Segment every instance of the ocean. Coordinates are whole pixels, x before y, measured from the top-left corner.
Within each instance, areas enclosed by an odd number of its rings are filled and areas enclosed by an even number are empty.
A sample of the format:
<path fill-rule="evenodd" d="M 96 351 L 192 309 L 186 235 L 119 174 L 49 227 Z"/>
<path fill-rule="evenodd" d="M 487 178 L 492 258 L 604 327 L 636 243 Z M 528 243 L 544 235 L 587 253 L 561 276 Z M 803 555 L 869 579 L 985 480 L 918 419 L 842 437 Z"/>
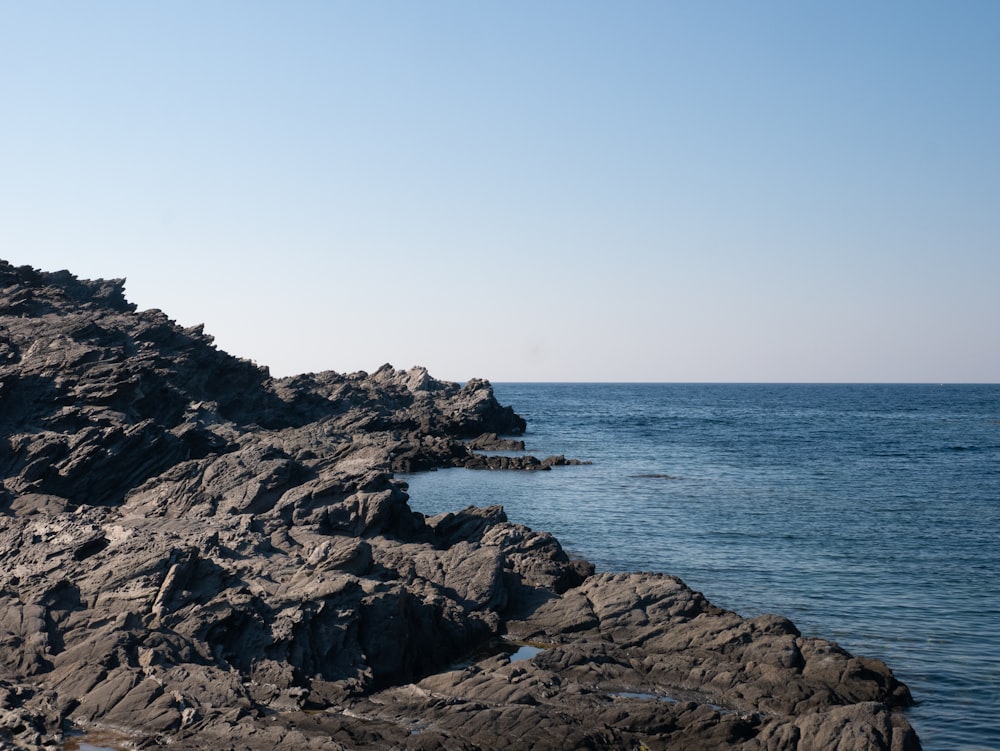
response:
<path fill-rule="evenodd" d="M 541 458 L 556 453 L 594 463 L 533 473 L 451 469 L 406 476 L 413 509 L 430 515 L 474 505 L 503 504 L 511 521 L 554 533 L 568 551 L 592 561 L 599 571 L 658 571 L 677 575 L 716 604 L 750 617 L 771 611 L 789 617 L 804 634 L 833 640 L 856 654 L 882 658 L 910 688 L 918 704 L 907 712 L 927 751 L 1000 749 L 1000 385 L 494 384 L 495 396 L 527 419 L 526 451 Z"/>

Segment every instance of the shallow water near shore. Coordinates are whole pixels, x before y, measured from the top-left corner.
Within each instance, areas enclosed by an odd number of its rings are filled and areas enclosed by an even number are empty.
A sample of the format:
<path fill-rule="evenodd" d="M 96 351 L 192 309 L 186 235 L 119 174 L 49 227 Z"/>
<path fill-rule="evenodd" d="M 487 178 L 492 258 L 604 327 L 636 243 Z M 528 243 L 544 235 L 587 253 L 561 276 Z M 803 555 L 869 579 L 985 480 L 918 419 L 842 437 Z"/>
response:
<path fill-rule="evenodd" d="M 511 521 L 554 533 L 568 551 L 586 557 L 604 571 L 659 571 L 675 574 L 715 603 L 750 617 L 770 611 L 789 616 L 804 633 L 834 640 L 855 653 L 884 659 L 911 689 L 918 704 L 908 715 L 927 750 L 1000 748 L 1000 594 L 1000 386 L 949 385 L 525 384 L 495 384 L 496 397 L 528 420 L 527 451 L 541 457 L 558 453 L 594 463 L 533 473 L 450 470 L 407 476 L 413 509 L 431 514 L 477 505 L 503 504 Z"/>

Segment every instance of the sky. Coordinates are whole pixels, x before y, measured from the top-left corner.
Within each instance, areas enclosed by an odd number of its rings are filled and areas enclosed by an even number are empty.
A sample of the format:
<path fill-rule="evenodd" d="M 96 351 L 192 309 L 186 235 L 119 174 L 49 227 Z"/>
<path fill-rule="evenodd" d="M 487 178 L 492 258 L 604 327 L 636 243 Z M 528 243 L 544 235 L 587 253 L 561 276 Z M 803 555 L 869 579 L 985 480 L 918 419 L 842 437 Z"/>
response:
<path fill-rule="evenodd" d="M 68 269 L 82 278 L 126 278 L 126 295 L 142 309 L 159 308 L 184 326 L 203 323 L 220 348 L 268 367 L 275 376 L 332 369 L 341 372 L 424 365 L 439 379 L 509 381 L 1000 382 L 1000 3 L 993 0 L 856 2 L 503 0 L 347 1 L 175 0 L 171 2 L 0 0 L 0 259 L 49 271 Z"/>

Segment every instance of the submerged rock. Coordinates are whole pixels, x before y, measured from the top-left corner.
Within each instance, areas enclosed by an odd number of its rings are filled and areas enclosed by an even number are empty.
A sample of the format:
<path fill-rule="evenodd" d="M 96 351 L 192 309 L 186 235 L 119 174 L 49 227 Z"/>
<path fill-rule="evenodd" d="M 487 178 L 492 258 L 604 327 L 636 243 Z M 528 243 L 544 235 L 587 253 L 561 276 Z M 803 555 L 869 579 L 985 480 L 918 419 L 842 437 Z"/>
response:
<path fill-rule="evenodd" d="M 265 369 L 218 351 L 200 327 L 182 329 L 158 311 L 138 311 L 125 299 L 123 281 L 80 281 L 67 272 L 48 273 L 0 265 L 0 748 L 49 749 L 75 728 L 115 727 L 140 747 L 276 749 L 411 748 L 610 748 L 911 749 L 920 746 L 900 709 L 910 696 L 882 662 L 853 657 L 829 642 L 803 638 L 787 620 L 774 616 L 748 620 L 713 606 L 674 577 L 648 574 L 596 575 L 588 562 L 570 559 L 553 537 L 510 522 L 500 507 L 465 509 L 431 518 L 412 512 L 397 472 L 448 466 L 543 469 L 575 460 L 476 455 L 524 432 L 524 420 L 497 402 L 488 382 L 444 383 L 419 368 L 344 375 L 328 372 L 273 380 Z M 517 639 L 541 650 L 529 659 L 511 661 L 509 651 L 495 649 L 499 639 Z"/>

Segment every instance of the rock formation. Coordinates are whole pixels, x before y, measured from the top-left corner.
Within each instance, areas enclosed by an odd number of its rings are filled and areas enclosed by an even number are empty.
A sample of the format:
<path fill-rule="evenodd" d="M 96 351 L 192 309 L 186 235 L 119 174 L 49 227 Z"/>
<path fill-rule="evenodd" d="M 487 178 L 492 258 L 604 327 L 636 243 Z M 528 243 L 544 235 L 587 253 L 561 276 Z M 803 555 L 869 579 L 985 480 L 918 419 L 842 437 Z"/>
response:
<path fill-rule="evenodd" d="M 435 380 L 422 368 L 341 375 L 330 372 L 273 380 L 267 370 L 219 351 L 200 327 L 182 329 L 160 311 L 139 311 L 125 299 L 123 281 L 86 280 L 0 264 L 0 748 L 57 749 L 72 732 L 112 729 L 127 747 L 186 749 L 443 749 L 572 748 L 917 749 L 917 738 L 899 710 L 911 701 L 907 690 L 881 662 L 851 656 L 832 643 L 804 637 L 777 615 L 748 620 L 720 609 L 666 574 L 596 575 L 589 563 L 569 558 L 554 538 L 508 521 L 501 508 L 467 508 L 428 519 L 407 507 L 406 485 L 392 473 L 452 466 L 546 469 L 573 461 L 477 454 L 477 448 L 522 449 L 497 437 L 523 434 L 526 424 L 479 379 L 461 386 Z M 513 654 L 518 644 L 535 645 L 529 660 Z"/>

